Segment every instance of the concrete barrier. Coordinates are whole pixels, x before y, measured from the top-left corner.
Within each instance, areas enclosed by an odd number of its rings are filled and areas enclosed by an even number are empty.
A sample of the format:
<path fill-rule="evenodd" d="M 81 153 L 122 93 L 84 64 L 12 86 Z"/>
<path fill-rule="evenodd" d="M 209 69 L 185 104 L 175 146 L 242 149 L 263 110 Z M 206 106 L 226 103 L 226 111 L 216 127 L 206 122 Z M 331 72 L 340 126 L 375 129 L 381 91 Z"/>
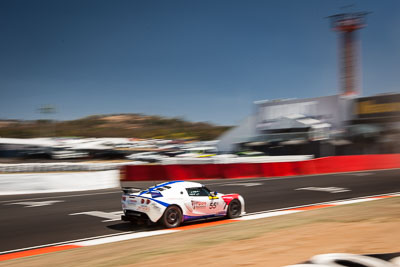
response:
<path fill-rule="evenodd" d="M 119 187 L 119 170 L 109 170 L 107 171 L 79 172 L 77 173 L 49 173 L 11 174 L 0 174 L 0 195 L 32 194 L 33 193 L 63 192 L 93 190 Z"/>
<path fill-rule="evenodd" d="M 300 161 L 278 162 L 254 163 L 235 163 L 213 164 L 150 165 L 123 166 L 122 169 L 125 174 L 124 181 L 163 180 L 178 180 L 236 178 L 246 178 L 269 177 L 319 174 L 383 169 L 400 168 L 400 154 L 382 154 L 378 155 L 366 155 L 336 156 Z"/>

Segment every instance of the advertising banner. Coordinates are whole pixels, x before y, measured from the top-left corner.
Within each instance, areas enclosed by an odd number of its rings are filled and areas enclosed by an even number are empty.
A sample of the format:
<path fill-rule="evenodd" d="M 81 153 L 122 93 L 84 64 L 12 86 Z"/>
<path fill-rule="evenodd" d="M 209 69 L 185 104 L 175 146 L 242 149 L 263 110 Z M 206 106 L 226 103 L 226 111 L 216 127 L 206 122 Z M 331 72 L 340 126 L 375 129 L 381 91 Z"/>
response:
<path fill-rule="evenodd" d="M 285 118 L 291 118 L 297 115 L 300 115 L 318 120 L 322 122 L 331 124 L 333 129 L 342 127 L 345 121 L 349 119 L 351 115 L 351 104 L 353 100 L 349 98 L 343 98 L 337 94 L 332 96 L 318 97 L 316 98 L 300 99 L 275 100 L 271 101 L 259 101 L 255 102 L 257 109 L 257 130 L 272 130 L 276 126 L 276 122 Z"/>
<path fill-rule="evenodd" d="M 383 95 L 375 96 L 360 98 L 355 101 L 354 110 L 355 117 L 358 119 L 382 118 L 395 117 L 400 117 L 400 94 L 392 94 L 388 95 Z"/>

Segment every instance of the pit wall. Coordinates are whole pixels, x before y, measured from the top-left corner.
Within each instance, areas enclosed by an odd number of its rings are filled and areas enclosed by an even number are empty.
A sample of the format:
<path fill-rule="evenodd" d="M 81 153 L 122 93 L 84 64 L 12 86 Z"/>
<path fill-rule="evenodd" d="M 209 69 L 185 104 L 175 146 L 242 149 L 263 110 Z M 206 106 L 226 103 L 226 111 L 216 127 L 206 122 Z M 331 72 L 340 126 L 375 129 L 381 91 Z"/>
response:
<path fill-rule="evenodd" d="M 144 181 L 167 180 L 183 180 L 206 179 L 254 178 L 261 177 L 293 176 L 298 175 L 309 175 L 333 173 L 386 169 L 400 168 L 400 154 L 381 154 L 377 155 L 367 155 L 335 156 L 308 160 L 291 162 L 255 163 L 239 163 L 217 164 L 197 164 L 175 165 L 128 165 L 121 167 L 121 181 Z"/>
<path fill-rule="evenodd" d="M 108 170 L 106 171 L 76 172 L 74 173 L 27 173 L 0 174 L 0 196 L 5 195 L 31 194 L 42 193 L 69 192 L 114 188 L 119 186 L 118 178 L 119 174 L 118 170 Z"/>

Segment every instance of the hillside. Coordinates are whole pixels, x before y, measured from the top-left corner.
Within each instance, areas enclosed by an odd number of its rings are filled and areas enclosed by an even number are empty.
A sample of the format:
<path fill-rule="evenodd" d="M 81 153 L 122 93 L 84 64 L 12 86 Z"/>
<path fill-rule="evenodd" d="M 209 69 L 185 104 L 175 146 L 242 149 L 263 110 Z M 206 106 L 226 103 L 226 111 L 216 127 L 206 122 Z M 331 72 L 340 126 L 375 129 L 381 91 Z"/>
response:
<path fill-rule="evenodd" d="M 200 140 L 212 140 L 231 127 L 223 126 L 216 126 L 209 123 L 201 122 L 189 122 L 179 118 L 167 118 L 159 116 L 148 116 L 140 114 L 116 114 L 114 115 L 96 115 L 68 121 L 58 121 L 40 120 L 32 121 L 4 120 L 0 121 L 0 137 L 26 138 L 55 136 L 60 137 L 119 137 L 142 138 L 155 138 L 178 139 L 188 138 Z"/>

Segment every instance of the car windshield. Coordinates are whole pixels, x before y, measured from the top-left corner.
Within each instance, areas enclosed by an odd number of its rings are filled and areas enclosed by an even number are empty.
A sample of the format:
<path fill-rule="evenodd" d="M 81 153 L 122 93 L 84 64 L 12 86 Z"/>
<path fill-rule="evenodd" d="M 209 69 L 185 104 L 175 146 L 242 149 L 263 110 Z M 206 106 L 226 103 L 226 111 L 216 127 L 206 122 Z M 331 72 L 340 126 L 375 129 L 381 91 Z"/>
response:
<path fill-rule="evenodd" d="M 210 190 L 208 188 L 204 187 L 197 187 L 193 188 L 188 188 L 186 189 L 188 193 L 189 196 L 209 196 L 210 194 Z"/>

